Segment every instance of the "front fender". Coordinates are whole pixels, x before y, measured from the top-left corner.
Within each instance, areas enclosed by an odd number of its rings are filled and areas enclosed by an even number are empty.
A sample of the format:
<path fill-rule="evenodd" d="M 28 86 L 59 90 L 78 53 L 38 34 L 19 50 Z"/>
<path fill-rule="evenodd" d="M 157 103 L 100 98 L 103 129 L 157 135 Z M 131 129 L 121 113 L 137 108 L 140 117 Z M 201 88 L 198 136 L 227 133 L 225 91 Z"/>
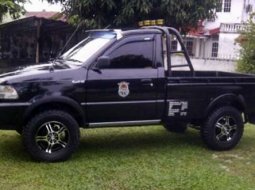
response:
<path fill-rule="evenodd" d="M 71 114 L 75 114 L 79 119 L 78 123 L 79 122 L 82 125 L 84 125 L 86 120 L 84 111 L 83 110 L 80 104 L 74 100 L 68 97 L 60 96 L 51 96 L 47 97 L 43 97 L 35 101 L 29 106 L 25 112 L 23 117 L 26 122 L 35 112 L 37 110 L 41 109 L 41 108 L 46 106 L 54 108 L 54 105 L 65 106 L 66 106 L 70 108 L 75 112 Z"/>

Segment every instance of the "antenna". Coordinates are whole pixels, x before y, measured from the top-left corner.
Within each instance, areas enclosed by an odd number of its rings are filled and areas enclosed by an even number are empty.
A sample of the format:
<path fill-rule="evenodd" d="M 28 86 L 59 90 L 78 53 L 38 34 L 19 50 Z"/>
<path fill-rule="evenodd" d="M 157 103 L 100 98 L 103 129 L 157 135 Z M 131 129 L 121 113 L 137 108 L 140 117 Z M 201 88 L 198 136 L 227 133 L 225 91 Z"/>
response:
<path fill-rule="evenodd" d="M 63 52 L 66 48 L 73 38 L 74 36 L 80 28 L 84 23 L 84 21 L 81 21 L 78 25 L 75 30 L 69 38 L 62 49 L 61 50 L 57 57 L 56 56 L 55 60 L 59 58 L 62 54 Z M 110 25 L 107 26 L 103 29 L 107 29 L 111 27 L 111 23 Z"/>
<path fill-rule="evenodd" d="M 78 30 L 79 30 L 83 23 L 83 21 L 81 21 L 78 25 L 75 30 L 69 38 L 62 49 L 61 50 L 57 57 L 55 58 L 57 59 L 61 56 L 63 52 L 69 44 L 73 38 L 76 34 Z"/>

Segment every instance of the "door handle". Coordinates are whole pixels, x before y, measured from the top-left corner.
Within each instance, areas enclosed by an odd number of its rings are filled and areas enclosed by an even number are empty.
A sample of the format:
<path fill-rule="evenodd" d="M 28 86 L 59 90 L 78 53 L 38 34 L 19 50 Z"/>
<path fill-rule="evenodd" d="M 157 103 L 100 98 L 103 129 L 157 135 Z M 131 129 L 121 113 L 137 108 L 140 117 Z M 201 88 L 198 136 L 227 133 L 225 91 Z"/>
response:
<path fill-rule="evenodd" d="M 149 86 L 153 87 L 154 85 L 153 81 L 151 80 L 153 79 L 141 79 L 141 83 L 142 82 L 144 86 Z"/>
<path fill-rule="evenodd" d="M 141 79 L 141 82 L 144 83 L 151 83 L 152 81 L 152 79 Z"/>

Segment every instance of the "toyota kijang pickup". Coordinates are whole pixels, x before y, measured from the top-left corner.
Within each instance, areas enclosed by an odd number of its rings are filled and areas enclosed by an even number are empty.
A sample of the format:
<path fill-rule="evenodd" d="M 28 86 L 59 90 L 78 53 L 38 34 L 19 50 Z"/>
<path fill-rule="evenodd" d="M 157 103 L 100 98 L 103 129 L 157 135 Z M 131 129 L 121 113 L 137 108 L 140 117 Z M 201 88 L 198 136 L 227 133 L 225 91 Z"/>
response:
<path fill-rule="evenodd" d="M 80 128 L 92 128 L 105 127 L 161 125 L 171 132 L 184 132 L 188 126 L 192 126 L 200 130 L 201 136 L 204 142 L 212 150 L 228 150 L 234 148 L 239 142 L 243 134 L 244 124 L 248 122 L 255 123 L 255 76 L 246 74 L 211 71 L 195 71 L 192 64 L 180 34 L 173 28 L 156 26 L 126 31 L 116 30 L 97 30 L 87 31 L 87 37 L 54 61 L 48 63 L 20 68 L 0 75 L 0 128 L 4 130 L 16 130 L 22 135 L 25 148 L 32 158 L 39 161 L 52 162 L 63 161 L 69 158 L 79 145 Z M 183 57 L 185 61 L 179 62 L 174 60 L 175 55 Z M 179 51 L 174 48 L 174 41 L 178 43 Z"/>

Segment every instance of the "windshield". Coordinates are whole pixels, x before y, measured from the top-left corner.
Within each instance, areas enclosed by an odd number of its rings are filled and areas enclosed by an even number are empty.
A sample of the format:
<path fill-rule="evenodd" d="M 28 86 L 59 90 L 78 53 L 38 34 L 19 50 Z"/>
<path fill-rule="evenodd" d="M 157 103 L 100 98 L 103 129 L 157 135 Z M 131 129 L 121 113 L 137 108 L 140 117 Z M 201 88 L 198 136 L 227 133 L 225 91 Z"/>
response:
<path fill-rule="evenodd" d="M 97 53 L 104 47 L 113 39 L 116 38 L 116 34 L 112 32 L 92 32 L 94 33 L 90 33 L 88 37 L 69 50 L 60 57 L 62 60 L 72 62 L 72 64 L 79 65 L 81 65 L 91 58 L 93 55 Z"/>

